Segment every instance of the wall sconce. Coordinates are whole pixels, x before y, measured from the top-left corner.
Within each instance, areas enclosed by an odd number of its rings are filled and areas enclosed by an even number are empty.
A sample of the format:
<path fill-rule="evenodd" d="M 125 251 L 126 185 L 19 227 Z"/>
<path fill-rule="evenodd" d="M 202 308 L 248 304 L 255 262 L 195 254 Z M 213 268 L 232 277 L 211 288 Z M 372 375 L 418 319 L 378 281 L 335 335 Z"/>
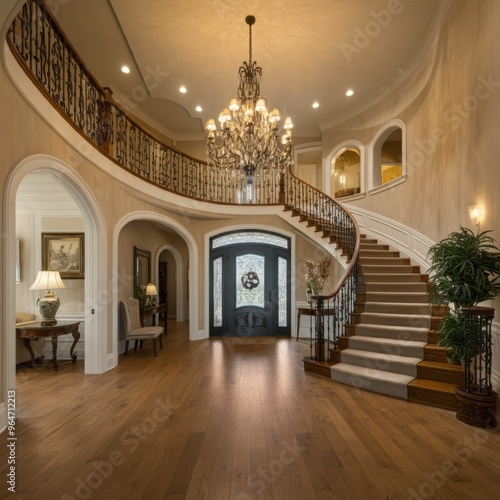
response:
<path fill-rule="evenodd" d="M 483 222 L 485 214 L 485 210 L 483 205 L 479 204 L 477 205 L 473 205 L 469 206 L 469 213 L 471 220 L 475 225 L 479 227 L 482 222 Z"/>

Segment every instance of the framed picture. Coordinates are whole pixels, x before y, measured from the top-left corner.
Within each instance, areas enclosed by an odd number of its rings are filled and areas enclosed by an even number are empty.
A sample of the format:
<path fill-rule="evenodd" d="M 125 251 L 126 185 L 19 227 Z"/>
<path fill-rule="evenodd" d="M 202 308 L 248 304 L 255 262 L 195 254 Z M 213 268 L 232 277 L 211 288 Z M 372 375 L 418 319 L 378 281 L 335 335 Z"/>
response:
<path fill-rule="evenodd" d="M 62 279 L 84 279 L 84 233 L 42 233 L 42 270 L 59 271 Z"/>

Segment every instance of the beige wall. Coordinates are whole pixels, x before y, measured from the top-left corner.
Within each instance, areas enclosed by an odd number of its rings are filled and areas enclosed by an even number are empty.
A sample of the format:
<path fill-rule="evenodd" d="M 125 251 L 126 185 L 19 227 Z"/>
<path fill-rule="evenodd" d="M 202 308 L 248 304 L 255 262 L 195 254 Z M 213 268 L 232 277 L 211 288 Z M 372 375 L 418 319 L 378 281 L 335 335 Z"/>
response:
<path fill-rule="evenodd" d="M 368 148 L 380 128 L 393 119 L 401 119 L 406 125 L 406 150 L 407 181 L 389 190 L 376 193 L 350 203 L 399 222 L 435 241 L 439 240 L 462 225 L 474 229 L 468 214 L 468 206 L 481 202 L 485 204 L 486 216 L 481 229 L 491 229 L 494 239 L 500 240 L 500 199 L 498 192 L 500 181 L 499 165 L 500 151 L 499 128 L 500 105 L 500 2 L 495 0 L 473 1 L 461 0 L 453 3 L 443 28 L 427 71 L 418 72 L 391 96 L 357 117 L 323 132 L 323 150 L 325 159 L 338 143 L 350 139 L 357 139 Z M 366 180 L 370 174 L 367 153 L 364 159 Z"/>
<path fill-rule="evenodd" d="M 500 45 L 499 37 L 500 1 L 486 0 L 480 2 L 459 0 L 453 4 L 437 46 L 431 72 L 427 75 L 423 72 L 410 78 L 408 82 L 381 103 L 355 118 L 323 132 L 323 149 L 325 158 L 340 142 L 350 139 L 360 140 L 367 148 L 379 129 L 392 119 L 401 119 L 406 125 L 407 169 L 408 181 L 392 189 L 369 196 L 351 203 L 401 222 L 435 241 L 462 225 L 471 226 L 467 207 L 480 201 L 486 202 L 487 213 L 484 227 L 493 229 L 497 238 L 500 233 L 498 183 L 490 181 L 499 179 L 498 162 L 500 155 L 500 142 L 498 138 L 498 122 L 500 107 Z M 369 175 L 365 155 L 365 177 Z"/>

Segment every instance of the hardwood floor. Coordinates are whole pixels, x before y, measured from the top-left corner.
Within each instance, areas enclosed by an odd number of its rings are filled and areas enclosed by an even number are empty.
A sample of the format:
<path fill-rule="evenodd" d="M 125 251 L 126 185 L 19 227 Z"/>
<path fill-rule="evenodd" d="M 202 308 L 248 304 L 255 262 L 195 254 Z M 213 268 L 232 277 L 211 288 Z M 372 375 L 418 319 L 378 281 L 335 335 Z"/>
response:
<path fill-rule="evenodd" d="M 156 358 L 147 344 L 142 350 L 119 359 L 119 367 L 101 375 L 83 375 L 83 363 L 60 362 L 58 374 L 47 365 L 17 371 L 17 410 L 16 499 L 42 500 L 67 499 L 279 499 L 492 499 L 500 493 L 500 436 L 497 430 L 488 431 L 471 427 L 458 421 L 452 412 L 362 391 L 303 371 L 301 357 L 309 355 L 309 346 L 288 338 L 228 339 L 188 341 L 187 326 L 169 322 L 169 332 Z M 6 458 L 1 461 L 1 473 L 4 478 L 7 471 Z"/>

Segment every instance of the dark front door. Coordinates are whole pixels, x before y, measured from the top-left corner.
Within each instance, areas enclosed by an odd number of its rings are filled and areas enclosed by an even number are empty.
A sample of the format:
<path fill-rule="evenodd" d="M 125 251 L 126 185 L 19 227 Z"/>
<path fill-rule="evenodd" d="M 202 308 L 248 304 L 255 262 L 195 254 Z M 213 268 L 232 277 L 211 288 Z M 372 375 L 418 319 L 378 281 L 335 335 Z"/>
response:
<path fill-rule="evenodd" d="M 212 254 L 211 319 L 210 335 L 224 335 L 244 337 L 257 336 L 290 335 L 289 276 L 290 275 L 288 250 L 269 245 L 245 243 L 226 247 Z"/>

